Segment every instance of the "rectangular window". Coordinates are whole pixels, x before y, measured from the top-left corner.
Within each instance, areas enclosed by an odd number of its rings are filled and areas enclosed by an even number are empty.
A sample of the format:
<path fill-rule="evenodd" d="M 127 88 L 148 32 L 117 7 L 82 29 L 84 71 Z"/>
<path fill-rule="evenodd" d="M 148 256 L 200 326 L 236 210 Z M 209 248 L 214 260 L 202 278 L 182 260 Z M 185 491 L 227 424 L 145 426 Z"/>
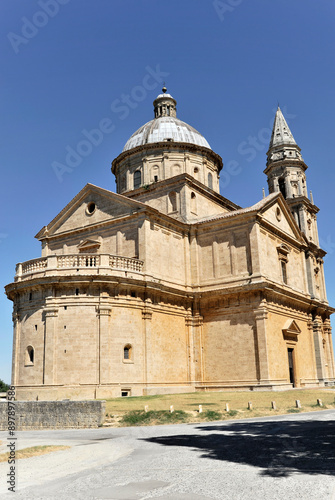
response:
<path fill-rule="evenodd" d="M 286 261 L 285 263 L 282 259 L 281 261 L 281 266 L 282 274 L 282 278 L 284 283 L 287 284 L 287 272 Z"/>

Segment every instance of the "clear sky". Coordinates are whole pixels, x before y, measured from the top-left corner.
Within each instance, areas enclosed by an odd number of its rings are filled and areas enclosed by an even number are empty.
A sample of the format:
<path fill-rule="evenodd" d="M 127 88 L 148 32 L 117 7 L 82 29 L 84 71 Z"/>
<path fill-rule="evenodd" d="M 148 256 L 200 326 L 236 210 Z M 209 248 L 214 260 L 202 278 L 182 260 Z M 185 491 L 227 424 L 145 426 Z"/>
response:
<path fill-rule="evenodd" d="M 266 177 L 263 173 L 275 109 L 279 103 L 307 164 L 307 187 L 313 190 L 315 204 L 320 208 L 318 223 L 322 247 L 329 253 L 324 261 L 329 302 L 335 306 L 334 145 L 335 88 L 334 39 L 335 3 L 331 1 L 299 0 L 167 0 L 0 0 L 1 129 L 0 142 L 2 216 L 0 220 L 1 287 L 13 281 L 16 263 L 40 257 L 40 244 L 33 236 L 45 225 L 89 182 L 110 190 L 116 190 L 109 163 L 119 154 L 130 135 L 140 126 L 153 118 L 152 102 L 161 90 L 163 80 L 178 103 L 178 117 L 193 126 L 206 137 L 213 150 L 222 156 L 225 166 L 221 178 L 221 194 L 243 207 L 250 206 L 261 199 L 263 186 L 267 190 Z M 10 382 L 12 339 L 12 304 L 2 293 L 0 301 L 0 378 Z M 87 147 L 87 134 L 91 139 L 91 146 Z M 103 132 L 90 132 L 100 127 Z"/>

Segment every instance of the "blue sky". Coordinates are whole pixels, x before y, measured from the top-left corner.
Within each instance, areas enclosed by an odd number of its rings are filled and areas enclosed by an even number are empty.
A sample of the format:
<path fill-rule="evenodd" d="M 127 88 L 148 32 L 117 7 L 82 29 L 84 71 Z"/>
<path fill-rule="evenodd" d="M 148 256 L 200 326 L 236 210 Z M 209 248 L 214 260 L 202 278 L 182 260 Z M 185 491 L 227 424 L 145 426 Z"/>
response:
<path fill-rule="evenodd" d="M 222 156 L 225 165 L 221 180 L 221 194 L 243 207 L 255 204 L 262 196 L 262 188 L 268 188 L 264 171 L 270 131 L 278 101 L 308 166 L 307 183 L 320 210 L 318 221 L 322 246 L 329 253 L 325 259 L 326 279 L 329 303 L 335 305 L 334 161 L 333 157 L 335 101 L 334 27 L 335 3 L 310 0 L 221 0 L 170 0 L 166 2 L 155 0 L 0 0 L 1 127 L 0 142 L 2 216 L 0 220 L 1 287 L 13 281 L 16 263 L 40 257 L 40 244 L 33 236 L 45 225 L 89 182 L 110 190 L 116 189 L 109 163 L 119 154 L 130 135 L 140 126 L 153 118 L 152 102 L 161 89 L 163 80 L 178 103 L 178 117 L 201 132 L 216 152 Z M 0 301 L 0 378 L 10 382 L 12 338 L 12 304 L 2 293 Z M 92 130 L 99 128 L 104 131 L 94 135 L 95 145 L 85 149 L 83 141 Z M 81 151 L 71 163 L 65 157 L 73 150 Z"/>

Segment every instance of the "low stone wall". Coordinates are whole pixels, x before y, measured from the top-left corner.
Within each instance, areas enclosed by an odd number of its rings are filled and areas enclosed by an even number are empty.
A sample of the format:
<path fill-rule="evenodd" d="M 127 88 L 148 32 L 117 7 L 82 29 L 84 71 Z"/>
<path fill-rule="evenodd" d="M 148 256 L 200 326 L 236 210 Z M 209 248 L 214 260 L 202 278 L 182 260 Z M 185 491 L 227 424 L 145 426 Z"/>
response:
<path fill-rule="evenodd" d="M 15 430 L 54 429 L 79 428 L 97 428 L 103 424 L 105 416 L 105 401 L 99 401 L 15 401 Z M 7 401 L 0 401 L 0 430 L 8 430 Z"/>

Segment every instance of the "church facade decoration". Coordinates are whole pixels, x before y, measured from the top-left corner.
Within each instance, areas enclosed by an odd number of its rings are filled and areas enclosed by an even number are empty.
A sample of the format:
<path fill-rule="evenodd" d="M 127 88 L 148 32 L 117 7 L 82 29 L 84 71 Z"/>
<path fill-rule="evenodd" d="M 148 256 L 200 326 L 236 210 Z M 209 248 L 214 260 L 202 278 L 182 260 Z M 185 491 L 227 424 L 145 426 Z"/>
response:
<path fill-rule="evenodd" d="M 17 264 L 14 282 L 6 286 L 7 297 L 14 303 L 13 318 L 14 325 L 12 379 L 19 399 L 77 399 L 233 389 L 278 390 L 294 387 L 314 387 L 334 384 L 335 374 L 330 318 L 334 310 L 327 302 L 323 265 L 324 252 L 319 245 L 316 217 L 319 210 L 308 196 L 306 177 L 307 166 L 279 107 L 276 114 L 265 168 L 270 194 L 251 207 L 242 208 L 219 194 L 219 178 L 222 161 L 199 132 L 177 118 L 175 99 L 165 89 L 154 101 L 154 118 L 134 133 L 112 165 L 117 184 L 117 194 L 88 183 L 52 221 L 36 235 L 42 246 L 42 257 Z"/>

